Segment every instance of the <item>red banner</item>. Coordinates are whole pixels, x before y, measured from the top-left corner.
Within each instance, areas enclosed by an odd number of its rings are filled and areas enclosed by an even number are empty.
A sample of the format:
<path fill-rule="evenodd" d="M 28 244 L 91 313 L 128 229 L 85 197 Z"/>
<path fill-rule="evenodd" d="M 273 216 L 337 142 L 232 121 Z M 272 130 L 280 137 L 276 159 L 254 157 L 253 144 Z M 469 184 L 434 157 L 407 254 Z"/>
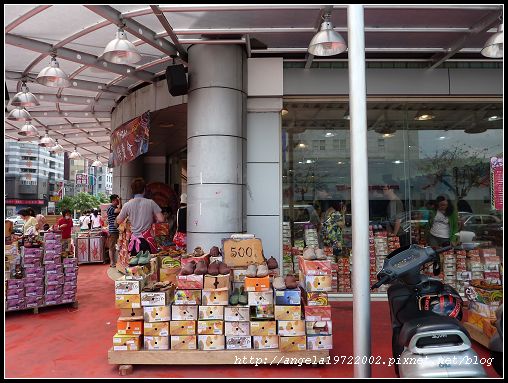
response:
<path fill-rule="evenodd" d="M 491 171 L 491 205 L 492 209 L 498 210 L 502 210 L 503 208 L 503 158 L 493 157 L 490 159 Z"/>
<path fill-rule="evenodd" d="M 30 200 L 12 199 L 8 199 L 4 201 L 6 205 L 44 205 L 44 200 Z"/>
<path fill-rule="evenodd" d="M 122 164 L 127 163 L 148 151 L 150 120 L 150 112 L 148 111 L 139 116 L 119 126 L 111 135 L 111 144 L 112 154 L 111 152 L 109 167 L 115 167 Z"/>

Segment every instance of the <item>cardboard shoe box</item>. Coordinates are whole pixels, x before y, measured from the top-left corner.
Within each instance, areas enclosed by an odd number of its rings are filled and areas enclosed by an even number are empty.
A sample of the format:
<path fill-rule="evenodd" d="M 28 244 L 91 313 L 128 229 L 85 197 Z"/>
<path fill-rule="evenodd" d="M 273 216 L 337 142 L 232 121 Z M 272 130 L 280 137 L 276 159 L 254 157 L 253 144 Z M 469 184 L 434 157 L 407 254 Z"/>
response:
<path fill-rule="evenodd" d="M 271 291 L 270 283 L 270 279 L 269 276 L 265 276 L 267 277 L 258 278 L 254 278 L 246 277 L 244 281 L 244 283 L 245 291 L 250 292 L 260 292 Z"/>
<path fill-rule="evenodd" d="M 224 320 L 224 306 L 199 306 L 199 314 L 198 319 L 201 320 Z"/>
<path fill-rule="evenodd" d="M 171 315 L 171 320 L 197 320 L 198 318 L 198 306 L 196 305 L 174 305 L 172 306 Z"/>
<path fill-rule="evenodd" d="M 306 350 L 306 336 L 305 335 L 301 336 L 279 336 L 279 347 L 281 352 L 290 352 L 301 351 Z"/>
<path fill-rule="evenodd" d="M 148 336 L 161 337 L 165 336 L 169 336 L 169 322 L 144 322 L 144 333 L 145 337 Z"/>
<path fill-rule="evenodd" d="M 120 309 L 120 315 L 118 319 L 118 320 L 127 321 L 135 321 L 139 320 L 142 321 L 144 320 L 143 315 L 143 309 L 141 308 L 129 308 L 127 309 Z"/>
<path fill-rule="evenodd" d="M 144 314 L 144 322 L 165 322 L 170 321 L 170 306 L 150 306 L 143 308 Z"/>
<path fill-rule="evenodd" d="M 170 333 L 172 336 L 175 335 L 196 335 L 196 321 L 171 321 L 170 324 Z"/>
<path fill-rule="evenodd" d="M 140 295 L 138 294 L 116 294 L 115 297 L 115 307 L 118 308 L 124 309 L 125 308 L 140 308 L 141 306 L 141 302 Z"/>
<path fill-rule="evenodd" d="M 143 333 L 143 321 L 126 321 L 118 320 L 117 323 L 117 334 L 124 335 L 142 335 Z"/>
<path fill-rule="evenodd" d="M 224 307 L 224 320 L 227 321 L 250 321 L 250 312 L 249 307 L 245 307 L 227 306 L 228 307 Z"/>
<path fill-rule="evenodd" d="M 113 347 L 114 351 L 120 351 L 124 350 L 131 351 L 136 351 L 140 350 L 141 344 L 141 335 L 126 335 L 116 334 L 113 338 Z"/>
<path fill-rule="evenodd" d="M 309 335 L 332 335 L 332 322 L 331 320 L 329 321 L 307 321 L 305 322 L 306 330 L 306 334 Z"/>
<path fill-rule="evenodd" d="M 228 304 L 229 295 L 229 291 L 225 290 L 226 291 L 203 291 L 202 294 L 202 303 L 204 306 L 209 305 L 214 305 L 227 306 Z"/>
<path fill-rule="evenodd" d="M 304 306 L 304 310 L 305 318 L 306 321 L 331 321 L 331 306 Z"/>
<path fill-rule="evenodd" d="M 269 305 L 273 304 L 273 298 L 274 298 L 272 289 L 268 291 L 264 292 L 248 292 L 248 305 L 250 306 L 265 305 Z"/>
<path fill-rule="evenodd" d="M 307 349 L 310 350 L 331 350 L 333 347 L 333 341 L 332 336 L 308 336 L 307 339 Z"/>
<path fill-rule="evenodd" d="M 289 321 L 277 320 L 278 328 L 278 332 L 279 336 L 301 336 L 306 334 L 305 325 L 305 321 L 301 320 Z"/>
<path fill-rule="evenodd" d="M 197 331 L 198 335 L 224 335 L 224 321 L 220 320 L 199 320 L 198 322 Z"/>
<path fill-rule="evenodd" d="M 277 333 L 277 322 L 275 321 L 251 321 L 250 324 L 250 334 L 253 336 L 263 336 L 276 335 Z"/>
<path fill-rule="evenodd" d="M 174 305 L 200 305 L 201 303 L 201 290 L 176 290 L 174 294 Z"/>
<path fill-rule="evenodd" d="M 299 269 L 302 270 L 303 274 L 307 276 L 318 275 L 330 275 L 332 272 L 331 261 L 327 260 L 305 260 L 302 256 L 298 257 Z"/>
<path fill-rule="evenodd" d="M 275 335 L 270 335 L 272 336 L 253 336 L 253 343 L 254 349 L 278 349 L 279 347 L 279 336 Z"/>
<path fill-rule="evenodd" d="M 203 289 L 203 275 L 198 275 L 192 274 L 190 275 L 177 275 L 177 283 L 178 289 L 184 290 L 187 289 Z"/>
<path fill-rule="evenodd" d="M 298 287 L 298 289 L 294 289 L 290 290 L 290 289 L 281 291 L 277 290 L 275 292 L 275 304 L 278 305 L 284 305 L 282 306 L 291 305 L 300 305 L 302 296 L 301 291 Z"/>
<path fill-rule="evenodd" d="M 147 350 L 168 350 L 169 348 L 169 337 L 167 336 L 146 336 L 145 334 L 144 339 L 144 349 Z"/>
<path fill-rule="evenodd" d="M 141 292 L 141 306 L 166 306 L 171 305 L 174 294 L 174 289 L 170 289 L 162 292 Z"/>
<path fill-rule="evenodd" d="M 215 276 L 207 275 L 204 276 L 204 281 L 203 290 L 206 291 L 225 291 L 223 290 L 229 291 L 230 287 L 230 280 L 231 282 L 230 274 L 225 275 L 219 275 Z"/>
<path fill-rule="evenodd" d="M 223 335 L 198 335 L 198 349 L 201 350 L 207 350 L 211 351 L 216 350 L 224 350 L 225 348 L 225 336 Z"/>
<path fill-rule="evenodd" d="M 275 319 L 278 320 L 300 320 L 302 315 L 301 308 L 301 306 L 275 306 Z"/>
<path fill-rule="evenodd" d="M 250 318 L 253 319 L 275 319 L 274 305 L 272 304 L 268 304 L 270 305 L 264 305 L 250 306 Z"/>
<path fill-rule="evenodd" d="M 239 283 L 239 282 L 243 283 L 245 281 L 246 275 L 246 269 L 233 269 L 233 282 L 235 282 Z"/>
<path fill-rule="evenodd" d="M 171 345 L 171 349 L 174 350 L 196 350 L 197 348 L 197 337 L 196 335 L 193 335 L 189 336 L 172 336 L 170 337 Z"/>
<path fill-rule="evenodd" d="M 323 292 L 303 292 L 304 299 L 306 307 L 307 306 L 327 306 L 329 305 L 328 294 L 329 293 Z"/>
<path fill-rule="evenodd" d="M 225 335 L 228 336 L 250 336 L 250 323 L 248 322 L 225 322 Z"/>
<path fill-rule="evenodd" d="M 118 294 L 140 294 L 144 284 L 143 280 L 128 280 L 127 281 L 126 276 L 124 276 L 118 280 L 115 281 L 115 293 Z"/>
<path fill-rule="evenodd" d="M 300 271 L 300 277 L 299 279 L 301 286 L 305 288 L 307 292 L 311 291 L 312 292 L 331 291 L 332 279 L 331 275 L 306 276 Z"/>
<path fill-rule="evenodd" d="M 252 341 L 250 336 L 226 336 L 226 349 L 231 350 L 238 350 L 251 349 L 252 347 Z"/>

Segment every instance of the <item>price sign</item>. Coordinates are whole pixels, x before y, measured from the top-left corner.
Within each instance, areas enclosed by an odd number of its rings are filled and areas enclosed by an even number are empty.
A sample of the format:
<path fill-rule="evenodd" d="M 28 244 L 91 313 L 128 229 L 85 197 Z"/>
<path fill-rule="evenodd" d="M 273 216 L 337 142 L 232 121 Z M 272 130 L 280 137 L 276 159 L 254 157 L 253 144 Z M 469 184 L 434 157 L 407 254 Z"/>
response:
<path fill-rule="evenodd" d="M 224 261 L 228 266 L 235 267 L 246 267 L 251 264 L 262 264 L 264 260 L 262 244 L 260 239 L 252 238 L 254 239 L 242 239 L 238 240 L 232 239 L 223 239 L 223 247 Z"/>

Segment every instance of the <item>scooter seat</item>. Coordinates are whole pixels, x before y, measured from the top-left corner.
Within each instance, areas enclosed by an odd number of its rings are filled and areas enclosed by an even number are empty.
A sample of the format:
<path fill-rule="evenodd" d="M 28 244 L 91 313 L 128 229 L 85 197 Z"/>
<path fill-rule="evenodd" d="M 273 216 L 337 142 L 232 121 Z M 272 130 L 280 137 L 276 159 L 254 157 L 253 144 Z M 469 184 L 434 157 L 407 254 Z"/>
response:
<path fill-rule="evenodd" d="M 435 332 L 445 330 L 449 330 L 462 331 L 468 338 L 469 336 L 467 331 L 457 319 L 449 317 L 434 315 L 425 315 L 419 318 L 416 318 L 404 323 L 400 331 L 398 342 L 400 346 L 407 347 L 411 339 L 418 334 L 428 332 Z"/>

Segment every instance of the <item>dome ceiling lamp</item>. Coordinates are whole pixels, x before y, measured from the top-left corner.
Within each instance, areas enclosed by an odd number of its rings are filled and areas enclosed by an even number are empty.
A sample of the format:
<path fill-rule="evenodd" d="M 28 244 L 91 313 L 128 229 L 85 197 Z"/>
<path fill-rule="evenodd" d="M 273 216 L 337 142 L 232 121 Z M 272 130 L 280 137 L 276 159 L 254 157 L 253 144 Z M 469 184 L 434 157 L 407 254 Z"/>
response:
<path fill-rule="evenodd" d="M 103 165 L 103 163 L 99 160 L 99 156 L 97 154 L 96 160 L 90 165 L 93 167 L 102 167 Z"/>
<path fill-rule="evenodd" d="M 501 23 L 498 28 L 498 31 L 487 40 L 481 52 L 482 55 L 489 58 L 503 58 L 504 31 L 503 23 Z"/>
<path fill-rule="evenodd" d="M 25 109 L 20 107 L 16 107 L 16 108 L 10 111 L 7 117 L 7 120 L 23 122 L 27 122 L 32 120 L 32 117 L 29 112 Z"/>
<path fill-rule="evenodd" d="M 321 25 L 320 31 L 315 34 L 310 43 L 308 49 L 309 53 L 315 56 L 331 56 L 339 54 L 347 50 L 347 46 L 342 36 L 334 30 L 331 21 L 331 15 L 328 11 L 324 17 L 324 21 Z"/>
<path fill-rule="evenodd" d="M 34 125 L 31 124 L 28 120 L 18 132 L 18 135 L 26 137 L 39 137 L 39 133 L 37 129 Z"/>
<path fill-rule="evenodd" d="M 117 64 L 133 64 L 139 62 L 142 58 L 138 50 L 134 44 L 128 40 L 125 32 L 123 27 L 119 27 L 119 28 L 116 34 L 116 38 L 111 41 L 107 44 L 103 53 L 99 58 L 109 62 Z"/>
<path fill-rule="evenodd" d="M 39 143 L 39 146 L 43 147 L 50 148 L 54 147 L 56 144 L 55 140 L 49 136 L 49 132 L 47 129 L 45 135 L 43 138 L 42 137 Z"/>
<path fill-rule="evenodd" d="M 70 83 L 69 79 L 67 75 L 63 70 L 59 68 L 59 64 L 56 59 L 56 54 L 52 54 L 49 66 L 42 69 L 36 79 L 39 84 L 51 87 L 69 87 Z"/>
<path fill-rule="evenodd" d="M 55 142 L 55 145 L 49 149 L 50 152 L 60 154 L 58 153 L 62 153 L 64 150 L 64 149 L 58 142 L 58 138 Z"/>
<path fill-rule="evenodd" d="M 82 156 L 77 150 L 77 146 L 75 146 L 74 151 L 69 154 L 69 159 L 81 159 L 82 157 Z"/>
<path fill-rule="evenodd" d="M 21 91 L 16 94 L 11 101 L 11 106 L 22 107 L 31 107 L 40 105 L 40 104 L 36 97 L 31 93 L 26 85 L 26 81 L 22 81 Z"/>

